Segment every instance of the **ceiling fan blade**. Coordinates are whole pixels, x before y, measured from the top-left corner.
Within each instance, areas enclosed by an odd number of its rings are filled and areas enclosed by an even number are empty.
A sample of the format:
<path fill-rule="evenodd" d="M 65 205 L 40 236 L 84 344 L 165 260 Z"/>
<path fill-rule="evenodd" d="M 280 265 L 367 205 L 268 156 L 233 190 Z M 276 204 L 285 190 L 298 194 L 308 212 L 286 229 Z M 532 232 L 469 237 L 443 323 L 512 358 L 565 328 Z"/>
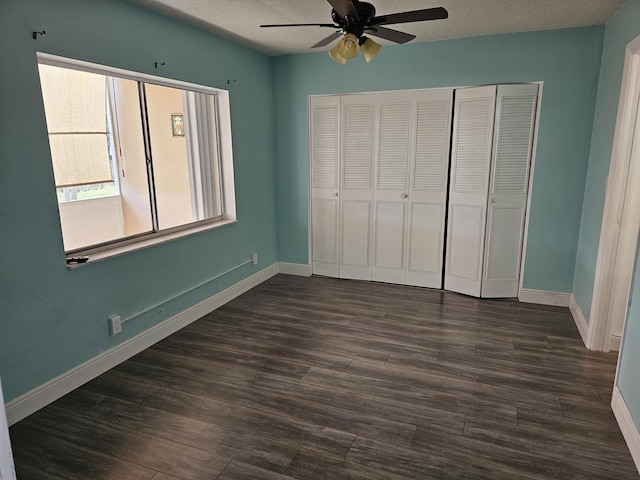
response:
<path fill-rule="evenodd" d="M 442 7 L 435 7 L 437 8 L 432 8 L 398 13 L 373 17 L 370 22 L 371 25 L 379 25 L 394 24 L 414 22 L 434 20 L 444 19 L 448 18 L 448 11 Z"/>
<path fill-rule="evenodd" d="M 323 47 L 331 43 L 343 35 L 343 31 L 337 31 L 312 46 L 311 48 L 316 48 Z"/>
<path fill-rule="evenodd" d="M 381 26 L 377 26 L 366 30 L 365 34 L 379 37 L 400 44 L 406 43 L 417 37 L 411 34 L 387 28 Z"/>
<path fill-rule="evenodd" d="M 260 27 L 288 27 L 311 26 L 326 27 L 335 28 L 340 28 L 340 27 L 334 24 L 330 24 L 308 23 L 303 23 L 301 24 L 270 24 L 260 25 Z"/>
<path fill-rule="evenodd" d="M 327 0 L 339 16 L 344 19 L 348 17 L 357 20 L 359 19 L 355 6 L 352 0 Z"/>

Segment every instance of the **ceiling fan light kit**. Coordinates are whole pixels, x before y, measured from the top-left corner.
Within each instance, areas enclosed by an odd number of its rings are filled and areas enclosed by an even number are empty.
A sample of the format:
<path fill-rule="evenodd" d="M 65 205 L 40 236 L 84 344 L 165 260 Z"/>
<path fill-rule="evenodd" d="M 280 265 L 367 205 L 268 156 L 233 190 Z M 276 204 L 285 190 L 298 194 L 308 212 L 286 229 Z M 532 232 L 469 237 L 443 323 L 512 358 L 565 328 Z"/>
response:
<path fill-rule="evenodd" d="M 384 25 L 444 19 L 448 18 L 448 11 L 441 7 L 410 11 L 380 16 L 376 16 L 376 10 L 372 4 L 355 0 L 327 0 L 332 7 L 331 16 L 334 24 L 299 24 L 261 25 L 261 27 L 278 27 L 309 26 L 326 27 L 338 30 L 315 44 L 311 48 L 323 47 L 340 38 L 338 42 L 329 52 L 329 56 L 339 64 L 346 64 L 347 60 L 355 57 L 361 49 L 365 58 L 368 63 L 378 54 L 382 46 L 363 34 L 376 36 L 400 44 L 413 40 L 416 36 L 382 26 Z"/>
<path fill-rule="evenodd" d="M 333 60 L 340 64 L 346 64 L 347 60 L 355 57 L 360 50 L 368 63 L 378 54 L 382 47 L 382 46 L 366 36 L 363 36 L 358 39 L 352 34 L 347 33 L 342 38 L 328 53 Z"/>
<path fill-rule="evenodd" d="M 354 58 L 358 54 L 359 50 L 358 39 L 354 34 L 346 33 L 342 38 L 336 45 L 337 53 L 342 57 L 348 60 Z"/>
<path fill-rule="evenodd" d="M 347 59 L 341 56 L 338 52 L 338 44 L 336 44 L 333 48 L 329 50 L 329 56 L 337 63 L 341 64 L 345 64 L 347 63 Z"/>
<path fill-rule="evenodd" d="M 382 47 L 381 45 L 371 39 L 363 36 L 364 40 L 360 46 L 360 50 L 361 50 L 364 56 L 367 63 L 369 63 L 380 51 Z"/>

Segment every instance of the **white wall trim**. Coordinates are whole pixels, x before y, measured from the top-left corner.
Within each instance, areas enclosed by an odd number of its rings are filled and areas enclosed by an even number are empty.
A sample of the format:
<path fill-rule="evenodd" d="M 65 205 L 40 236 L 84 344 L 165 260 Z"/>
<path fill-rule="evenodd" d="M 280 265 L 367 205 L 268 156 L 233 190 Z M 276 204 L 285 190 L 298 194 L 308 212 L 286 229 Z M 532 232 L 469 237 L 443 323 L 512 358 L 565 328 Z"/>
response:
<path fill-rule="evenodd" d="M 284 262 L 279 262 L 279 273 L 283 274 L 301 276 L 309 277 L 312 273 L 310 265 L 306 264 L 300 264 Z"/>
<path fill-rule="evenodd" d="M 573 294 L 571 294 L 569 307 L 573 318 L 577 328 L 586 347 L 588 348 L 589 340 L 589 327 L 585 317 L 580 308 Z"/>
<path fill-rule="evenodd" d="M 620 351 L 621 343 L 621 336 L 619 335 L 613 335 L 612 333 L 610 340 L 609 347 L 610 345 L 610 350 L 613 351 L 619 352 Z"/>
<path fill-rule="evenodd" d="M 626 307 L 623 297 L 627 294 L 630 281 L 630 275 L 617 270 L 621 262 L 628 267 L 629 260 L 635 253 L 635 243 L 637 239 L 637 227 L 634 231 L 629 224 L 634 215 L 623 215 L 624 211 L 638 205 L 629 200 L 627 183 L 635 178 L 630 168 L 640 168 L 633 160 L 632 151 L 640 90 L 640 35 L 627 45 L 611 157 L 599 242 L 589 325 L 589 350 L 608 351 L 613 323 L 623 314 Z M 620 253 L 621 239 L 623 248 Z M 633 243 L 633 254 L 630 250 Z"/>
<path fill-rule="evenodd" d="M 75 389 L 193 322 L 275 275 L 279 272 L 279 264 L 275 263 L 197 304 L 83 363 L 11 401 L 6 404 L 6 412 L 9 425 L 13 424 L 42 408 Z"/>
<path fill-rule="evenodd" d="M 0 480 L 4 479 L 9 480 L 16 480 L 16 476 L 13 459 L 7 420 L 5 413 L 3 396 L 1 382 L 0 383 Z"/>
<path fill-rule="evenodd" d="M 555 306 L 568 307 L 570 302 L 570 293 L 546 291 L 531 289 L 521 288 L 519 292 L 518 299 L 521 302 Z"/>
<path fill-rule="evenodd" d="M 640 433 L 634 422 L 631 414 L 618 386 L 614 387 L 611 405 L 612 409 L 635 464 L 640 473 Z"/>

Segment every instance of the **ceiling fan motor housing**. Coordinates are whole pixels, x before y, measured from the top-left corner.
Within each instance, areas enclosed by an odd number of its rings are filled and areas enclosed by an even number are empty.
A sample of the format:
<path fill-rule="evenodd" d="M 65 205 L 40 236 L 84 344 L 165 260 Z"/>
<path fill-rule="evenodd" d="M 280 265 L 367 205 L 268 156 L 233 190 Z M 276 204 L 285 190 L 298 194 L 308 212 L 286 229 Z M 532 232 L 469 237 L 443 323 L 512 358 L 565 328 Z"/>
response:
<path fill-rule="evenodd" d="M 358 18 L 356 19 L 348 17 L 344 18 L 339 15 L 334 9 L 332 9 L 331 16 L 333 20 L 344 32 L 353 34 L 359 38 L 363 35 L 366 30 L 371 27 L 369 24 L 370 20 L 375 16 L 376 11 L 374 6 L 370 3 L 353 1 Z"/>

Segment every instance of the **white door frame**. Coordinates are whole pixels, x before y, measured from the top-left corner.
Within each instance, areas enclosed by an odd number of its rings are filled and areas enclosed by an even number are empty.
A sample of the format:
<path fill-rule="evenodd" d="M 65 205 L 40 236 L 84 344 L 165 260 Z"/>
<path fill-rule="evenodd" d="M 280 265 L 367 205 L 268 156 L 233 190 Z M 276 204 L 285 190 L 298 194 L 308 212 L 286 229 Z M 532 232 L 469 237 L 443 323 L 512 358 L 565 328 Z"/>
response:
<path fill-rule="evenodd" d="M 16 475 L 13 460 L 9 435 L 7 418 L 5 412 L 5 406 L 3 398 L 2 387 L 0 382 L 0 480 L 16 480 Z"/>
<path fill-rule="evenodd" d="M 640 213 L 640 154 L 634 151 L 634 135 L 640 95 L 640 35 L 626 46 L 624 69 L 611 159 L 603 215 L 586 345 L 590 350 L 607 351 L 611 349 L 611 336 L 614 320 L 626 317 L 627 304 L 638 237 L 638 229 Z"/>

